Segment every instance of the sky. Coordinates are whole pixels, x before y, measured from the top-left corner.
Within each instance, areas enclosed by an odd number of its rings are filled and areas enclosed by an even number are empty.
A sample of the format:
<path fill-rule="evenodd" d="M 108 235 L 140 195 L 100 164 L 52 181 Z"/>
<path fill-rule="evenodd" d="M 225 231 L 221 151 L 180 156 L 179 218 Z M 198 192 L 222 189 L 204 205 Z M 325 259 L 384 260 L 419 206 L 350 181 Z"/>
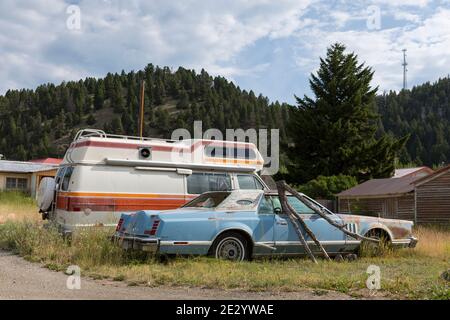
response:
<path fill-rule="evenodd" d="M 200 71 L 203 67 L 210 74 L 224 76 L 242 88 L 268 96 L 271 101 L 294 103 L 294 95 L 310 94 L 308 81 L 311 73 L 317 70 L 320 58 L 326 54 L 326 48 L 337 41 L 345 44 L 349 52 L 355 52 L 360 60 L 375 70 L 373 85 L 384 91 L 401 89 L 403 73 L 403 49 L 407 48 L 408 76 L 408 87 L 445 77 L 450 73 L 450 0 L 383 0 L 361 1 L 333 0 L 324 1 L 312 0 L 154 0 L 150 1 L 130 0 L 0 0 L 0 95 L 9 89 L 32 88 L 48 82 L 55 83 L 89 77 L 103 77 L 107 73 L 142 69 L 149 63 L 176 69 L 180 66 Z"/>

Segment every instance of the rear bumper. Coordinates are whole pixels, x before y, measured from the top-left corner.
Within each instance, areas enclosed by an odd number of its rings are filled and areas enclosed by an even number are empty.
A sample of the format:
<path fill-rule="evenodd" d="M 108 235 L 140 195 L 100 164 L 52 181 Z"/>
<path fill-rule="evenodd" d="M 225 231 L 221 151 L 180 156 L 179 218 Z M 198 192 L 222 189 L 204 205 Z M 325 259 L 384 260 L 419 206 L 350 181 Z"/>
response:
<path fill-rule="evenodd" d="M 156 253 L 159 251 L 160 241 L 158 238 L 144 238 L 124 235 L 116 234 L 112 238 L 112 240 L 119 244 L 123 249 L 128 250 L 128 249 L 139 250 L 151 253 Z"/>

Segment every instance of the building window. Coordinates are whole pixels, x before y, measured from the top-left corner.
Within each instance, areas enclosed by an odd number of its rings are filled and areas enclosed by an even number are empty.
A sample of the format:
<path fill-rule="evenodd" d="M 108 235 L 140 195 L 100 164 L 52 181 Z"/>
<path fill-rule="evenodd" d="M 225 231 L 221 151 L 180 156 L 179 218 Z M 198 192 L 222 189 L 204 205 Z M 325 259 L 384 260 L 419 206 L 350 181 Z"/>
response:
<path fill-rule="evenodd" d="M 28 183 L 28 179 L 24 178 L 17 178 L 7 177 L 6 180 L 6 189 L 11 190 L 19 190 L 23 191 L 27 190 Z"/>

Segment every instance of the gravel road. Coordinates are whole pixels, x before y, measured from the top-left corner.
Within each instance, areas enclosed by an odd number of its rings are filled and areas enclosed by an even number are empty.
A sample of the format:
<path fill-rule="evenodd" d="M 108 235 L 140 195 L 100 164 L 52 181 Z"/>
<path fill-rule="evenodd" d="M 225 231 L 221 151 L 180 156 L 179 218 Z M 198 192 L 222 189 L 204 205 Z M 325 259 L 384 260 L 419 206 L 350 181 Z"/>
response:
<path fill-rule="evenodd" d="M 226 300 L 239 299 L 337 299 L 350 299 L 352 298 L 342 293 L 322 291 L 318 293 L 311 290 L 307 290 L 296 292 L 250 292 L 239 290 L 226 290 L 164 286 L 158 287 L 128 286 L 123 282 L 96 280 L 84 277 L 81 278 L 81 288 L 77 290 L 68 290 L 66 284 L 68 276 L 61 272 L 52 271 L 37 263 L 32 263 L 8 252 L 0 250 L 0 299 L 120 299 L 168 299 L 172 300 L 187 299 L 222 299 Z"/>

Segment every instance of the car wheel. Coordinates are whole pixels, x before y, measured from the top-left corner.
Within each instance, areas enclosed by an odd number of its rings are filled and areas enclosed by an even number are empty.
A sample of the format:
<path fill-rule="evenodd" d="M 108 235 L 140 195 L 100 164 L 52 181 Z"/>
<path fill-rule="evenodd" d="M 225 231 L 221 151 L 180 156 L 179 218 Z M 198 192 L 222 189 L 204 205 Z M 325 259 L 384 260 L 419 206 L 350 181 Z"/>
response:
<path fill-rule="evenodd" d="M 377 243 L 365 240 L 362 241 L 359 249 L 359 253 L 363 256 L 367 256 L 372 257 L 381 256 L 388 251 L 390 247 L 390 243 L 389 236 L 383 232 L 379 230 L 373 230 L 369 231 L 365 236 L 371 238 L 377 239 L 380 241 Z"/>
<path fill-rule="evenodd" d="M 212 252 L 217 259 L 223 259 L 233 261 L 240 261 L 247 260 L 249 256 L 248 243 L 244 236 L 236 232 L 228 232 L 219 236 L 214 243 L 213 250 Z"/>

